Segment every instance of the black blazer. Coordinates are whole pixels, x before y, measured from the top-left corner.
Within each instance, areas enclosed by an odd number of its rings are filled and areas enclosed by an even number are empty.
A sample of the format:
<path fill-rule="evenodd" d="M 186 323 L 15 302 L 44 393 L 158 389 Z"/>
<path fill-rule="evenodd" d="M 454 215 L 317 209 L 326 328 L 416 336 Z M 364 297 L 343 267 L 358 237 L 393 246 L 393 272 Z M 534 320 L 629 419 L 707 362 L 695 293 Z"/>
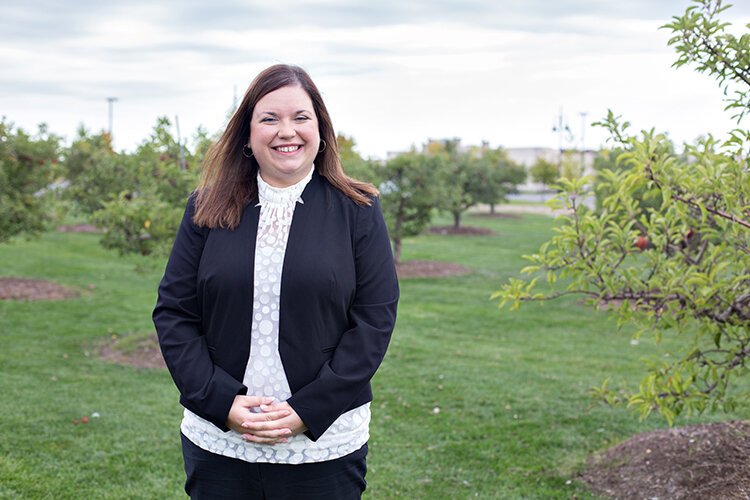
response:
<path fill-rule="evenodd" d="M 399 290 L 388 235 L 377 197 L 370 206 L 359 206 L 316 172 L 302 194 L 303 203 L 296 205 L 290 230 L 281 279 L 279 351 L 292 394 L 288 401 L 308 428 L 306 435 L 316 441 L 341 414 L 372 400 L 370 380 L 383 359 L 395 324 Z M 193 223 L 194 199 L 190 197 L 159 288 L 153 317 L 164 359 L 180 393 L 181 404 L 225 431 L 228 412 L 236 395 L 248 393 L 242 382 L 249 355 L 253 304 L 254 256 L 260 208 L 255 200 L 247 205 L 236 230 L 200 228 Z"/>

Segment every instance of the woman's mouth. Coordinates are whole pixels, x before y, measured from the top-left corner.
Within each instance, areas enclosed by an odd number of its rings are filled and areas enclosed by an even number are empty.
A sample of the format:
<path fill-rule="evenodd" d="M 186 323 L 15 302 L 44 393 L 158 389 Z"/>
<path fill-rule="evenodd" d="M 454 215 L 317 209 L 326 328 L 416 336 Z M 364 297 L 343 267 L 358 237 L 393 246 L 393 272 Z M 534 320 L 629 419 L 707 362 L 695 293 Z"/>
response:
<path fill-rule="evenodd" d="M 303 146 L 299 145 L 286 145 L 282 146 L 279 146 L 272 148 L 279 152 L 284 153 L 293 153 L 300 149 Z"/>

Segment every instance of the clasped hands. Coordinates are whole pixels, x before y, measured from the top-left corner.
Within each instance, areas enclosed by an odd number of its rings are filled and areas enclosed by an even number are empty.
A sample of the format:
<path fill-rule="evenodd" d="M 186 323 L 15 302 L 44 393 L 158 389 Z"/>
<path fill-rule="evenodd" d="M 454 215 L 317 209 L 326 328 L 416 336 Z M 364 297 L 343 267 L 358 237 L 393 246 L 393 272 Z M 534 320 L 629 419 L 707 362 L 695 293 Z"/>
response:
<path fill-rule="evenodd" d="M 273 445 L 286 442 L 290 438 L 306 431 L 306 427 L 299 416 L 287 402 L 275 402 L 275 398 L 269 397 L 236 395 L 228 415 L 226 425 L 231 429 L 241 434 L 243 439 L 250 442 Z"/>

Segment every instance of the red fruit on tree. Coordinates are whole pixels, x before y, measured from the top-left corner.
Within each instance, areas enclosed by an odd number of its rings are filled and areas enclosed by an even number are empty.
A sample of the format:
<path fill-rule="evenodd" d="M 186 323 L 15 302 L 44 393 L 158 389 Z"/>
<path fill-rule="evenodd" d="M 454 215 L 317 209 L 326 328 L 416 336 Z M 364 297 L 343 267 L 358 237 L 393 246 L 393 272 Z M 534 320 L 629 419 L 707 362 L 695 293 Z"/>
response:
<path fill-rule="evenodd" d="M 649 247 L 649 241 L 647 237 L 642 235 L 637 238 L 634 245 L 642 251 Z"/>

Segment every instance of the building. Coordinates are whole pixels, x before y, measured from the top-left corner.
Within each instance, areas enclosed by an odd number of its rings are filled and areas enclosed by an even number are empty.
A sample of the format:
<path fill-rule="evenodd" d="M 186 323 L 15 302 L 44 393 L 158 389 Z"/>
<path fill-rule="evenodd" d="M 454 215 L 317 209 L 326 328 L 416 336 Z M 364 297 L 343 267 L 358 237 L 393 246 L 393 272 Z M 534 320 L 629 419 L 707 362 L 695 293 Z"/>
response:
<path fill-rule="evenodd" d="M 519 194 L 509 196 L 513 199 L 527 199 L 531 201 L 538 201 L 548 198 L 549 187 L 533 181 L 529 170 L 539 159 L 543 159 L 553 164 L 557 164 L 562 171 L 563 162 L 573 166 L 583 164 L 583 175 L 592 175 L 595 158 L 599 155 L 599 151 L 587 149 L 582 152 L 574 149 L 560 150 L 555 148 L 539 147 L 517 147 L 513 148 L 503 148 L 513 162 L 525 167 L 527 174 L 527 179 L 525 183 L 518 186 Z M 432 147 L 443 146 L 449 142 L 455 144 L 456 149 L 460 152 L 468 151 L 472 146 L 463 145 L 458 137 L 450 139 L 430 139 L 424 143 L 419 151 L 423 153 L 429 152 Z M 388 160 L 405 152 L 406 151 L 394 151 L 388 153 Z M 483 141 L 480 146 L 481 150 L 489 149 L 489 141 Z"/>
<path fill-rule="evenodd" d="M 576 150 L 565 150 L 561 153 L 560 149 L 539 147 L 526 147 L 524 148 L 506 148 L 505 150 L 512 161 L 525 167 L 528 174 L 527 180 L 525 184 L 518 186 L 519 190 L 523 193 L 537 193 L 545 191 L 548 187 L 533 181 L 529 172 L 531 168 L 539 159 L 543 159 L 558 166 L 562 167 L 562 161 L 583 163 L 583 175 L 592 175 L 594 162 L 599 153 L 597 150 L 584 150 L 583 152 Z"/>

